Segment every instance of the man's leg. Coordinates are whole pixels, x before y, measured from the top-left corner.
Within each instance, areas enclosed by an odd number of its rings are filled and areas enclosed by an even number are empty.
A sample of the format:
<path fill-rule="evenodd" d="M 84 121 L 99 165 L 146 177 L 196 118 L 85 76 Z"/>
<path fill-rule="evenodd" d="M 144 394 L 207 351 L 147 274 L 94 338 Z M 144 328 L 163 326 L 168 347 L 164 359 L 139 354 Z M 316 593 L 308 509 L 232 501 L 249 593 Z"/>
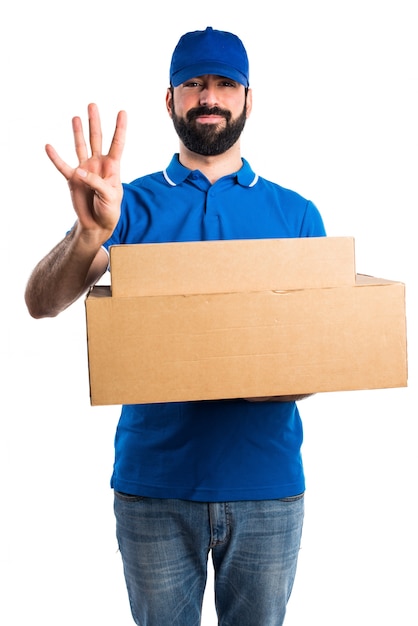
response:
<path fill-rule="evenodd" d="M 209 542 L 208 509 L 207 504 L 177 500 L 146 498 L 115 493 L 115 512 L 117 523 L 117 536 L 122 559 L 132 613 L 135 623 L 141 626 L 196 626 L 200 625 L 203 596 L 206 582 L 207 560 Z"/>
<path fill-rule="evenodd" d="M 304 508 L 303 494 L 292 498 L 281 500 L 227 503 L 223 505 L 211 505 L 213 512 L 212 547 L 215 572 L 215 589 L 219 626 L 282 626 L 284 619 L 288 600 L 290 596 L 295 575 L 302 531 Z"/>

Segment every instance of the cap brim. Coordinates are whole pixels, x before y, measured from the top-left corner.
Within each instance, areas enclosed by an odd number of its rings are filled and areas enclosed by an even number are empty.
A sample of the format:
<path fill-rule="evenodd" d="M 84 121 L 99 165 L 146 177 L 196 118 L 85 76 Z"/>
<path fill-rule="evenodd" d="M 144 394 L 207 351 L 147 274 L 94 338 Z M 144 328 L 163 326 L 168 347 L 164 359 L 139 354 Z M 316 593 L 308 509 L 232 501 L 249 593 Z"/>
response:
<path fill-rule="evenodd" d="M 176 87 L 193 77 L 198 77 L 208 74 L 222 76 L 238 82 L 248 88 L 249 84 L 248 77 L 241 73 L 240 71 L 229 65 L 217 62 L 208 62 L 195 64 L 185 67 L 175 73 L 171 78 L 172 85 Z"/>

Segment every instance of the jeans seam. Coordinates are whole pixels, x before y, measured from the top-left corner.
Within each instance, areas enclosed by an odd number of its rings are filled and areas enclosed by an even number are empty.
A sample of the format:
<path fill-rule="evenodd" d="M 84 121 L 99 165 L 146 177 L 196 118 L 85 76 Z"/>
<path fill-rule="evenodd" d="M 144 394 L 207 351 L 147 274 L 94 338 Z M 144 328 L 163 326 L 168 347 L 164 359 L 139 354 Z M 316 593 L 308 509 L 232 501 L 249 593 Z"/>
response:
<path fill-rule="evenodd" d="M 225 521 L 226 531 L 224 537 L 221 539 L 213 540 L 212 529 L 211 530 L 211 538 L 209 546 L 210 549 L 226 544 L 229 541 L 231 532 L 231 517 L 230 506 L 228 502 L 224 502 L 225 512 Z M 212 521 L 211 524 L 212 527 Z"/>

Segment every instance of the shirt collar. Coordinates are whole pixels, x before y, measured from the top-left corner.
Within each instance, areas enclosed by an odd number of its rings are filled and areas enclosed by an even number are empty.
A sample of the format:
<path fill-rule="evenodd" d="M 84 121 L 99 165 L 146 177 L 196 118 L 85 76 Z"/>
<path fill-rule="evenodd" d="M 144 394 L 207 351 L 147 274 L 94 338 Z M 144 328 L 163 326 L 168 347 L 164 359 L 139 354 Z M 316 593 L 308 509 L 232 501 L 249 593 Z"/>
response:
<path fill-rule="evenodd" d="M 192 171 L 181 164 L 179 160 L 179 154 L 175 153 L 168 167 L 162 172 L 167 183 L 172 186 L 176 186 L 184 182 L 192 172 Z M 231 175 L 236 177 L 237 182 L 244 187 L 252 187 L 258 182 L 258 175 L 254 173 L 249 164 L 245 159 L 242 159 L 243 164 L 241 169 Z"/>

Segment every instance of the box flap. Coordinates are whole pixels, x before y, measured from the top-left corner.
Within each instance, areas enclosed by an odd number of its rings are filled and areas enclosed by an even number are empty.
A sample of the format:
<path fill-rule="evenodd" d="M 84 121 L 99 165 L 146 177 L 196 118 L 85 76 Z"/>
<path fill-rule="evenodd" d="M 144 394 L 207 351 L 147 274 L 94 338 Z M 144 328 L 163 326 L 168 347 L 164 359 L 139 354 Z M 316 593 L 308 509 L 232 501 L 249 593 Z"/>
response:
<path fill-rule="evenodd" d="M 118 245 L 110 247 L 111 284 L 113 297 L 160 295 L 177 295 L 223 293 L 331 287 L 355 284 L 355 273 L 354 239 L 350 237 L 314 237 L 310 238 L 246 240 L 208 241 L 173 243 Z"/>

